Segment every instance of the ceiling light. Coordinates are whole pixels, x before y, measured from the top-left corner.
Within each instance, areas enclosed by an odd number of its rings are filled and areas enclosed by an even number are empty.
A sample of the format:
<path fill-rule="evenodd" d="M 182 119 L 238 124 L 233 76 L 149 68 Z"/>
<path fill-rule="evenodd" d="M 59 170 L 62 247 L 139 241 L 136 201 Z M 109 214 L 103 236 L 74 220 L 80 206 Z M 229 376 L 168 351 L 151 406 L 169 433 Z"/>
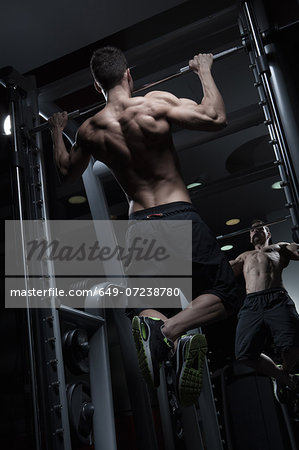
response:
<path fill-rule="evenodd" d="M 201 186 L 203 184 L 200 182 L 194 182 L 192 183 L 187 185 L 187 189 L 190 189 Z"/>
<path fill-rule="evenodd" d="M 227 251 L 232 249 L 233 247 L 233 245 L 232 245 L 228 244 L 230 245 L 225 245 L 221 247 L 222 252 L 223 251 Z"/>
<path fill-rule="evenodd" d="M 75 195 L 77 196 L 71 196 L 68 200 L 69 203 L 72 204 L 76 204 L 76 205 L 85 203 L 87 200 L 85 196 L 79 195 Z"/>
<path fill-rule="evenodd" d="M 230 219 L 225 222 L 227 224 L 225 225 L 231 226 L 236 225 L 240 223 L 240 219 L 236 218 L 232 218 L 234 219 Z"/>
<path fill-rule="evenodd" d="M 9 115 L 5 118 L 3 126 L 4 130 L 4 134 L 6 135 L 10 135 L 11 133 L 11 124 L 10 115 Z"/>
<path fill-rule="evenodd" d="M 281 183 L 281 181 L 277 181 L 279 182 L 276 182 L 271 185 L 272 189 L 280 189 L 282 188 Z"/>

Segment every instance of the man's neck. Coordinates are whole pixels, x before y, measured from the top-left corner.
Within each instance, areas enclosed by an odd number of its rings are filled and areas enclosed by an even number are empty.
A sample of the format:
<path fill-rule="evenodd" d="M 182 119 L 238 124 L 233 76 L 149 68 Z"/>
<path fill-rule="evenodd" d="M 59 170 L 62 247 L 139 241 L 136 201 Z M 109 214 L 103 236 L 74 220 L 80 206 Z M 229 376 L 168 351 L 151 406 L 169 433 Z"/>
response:
<path fill-rule="evenodd" d="M 126 83 L 122 83 L 118 85 L 108 91 L 107 92 L 107 97 L 106 99 L 107 103 L 121 103 L 125 101 L 129 98 L 131 98 L 131 91 L 128 84 Z"/>
<path fill-rule="evenodd" d="M 264 241 L 266 242 L 262 244 L 258 244 L 254 245 L 255 250 L 259 250 L 260 251 L 264 249 L 264 248 L 269 246 L 269 241 L 267 240 L 268 241 Z"/>

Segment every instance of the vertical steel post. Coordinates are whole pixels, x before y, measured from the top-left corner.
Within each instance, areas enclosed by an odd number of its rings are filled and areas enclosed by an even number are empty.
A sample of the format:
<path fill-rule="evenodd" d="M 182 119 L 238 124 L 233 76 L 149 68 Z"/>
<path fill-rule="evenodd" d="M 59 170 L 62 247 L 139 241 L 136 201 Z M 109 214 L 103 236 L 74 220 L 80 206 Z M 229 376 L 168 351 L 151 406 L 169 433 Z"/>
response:
<path fill-rule="evenodd" d="M 24 209 L 22 193 L 22 189 L 21 172 L 18 159 L 19 153 L 17 126 L 17 108 L 16 104 L 18 95 L 14 86 L 12 85 L 6 85 L 9 92 L 10 100 L 9 110 L 10 114 L 11 126 L 12 144 L 15 160 L 14 168 L 15 172 L 16 190 L 17 202 L 15 214 L 19 221 L 19 231 L 21 235 L 21 245 L 24 276 L 24 287 L 28 293 L 28 274 L 26 262 L 25 242 L 23 221 L 24 219 Z M 35 354 L 34 356 L 33 336 L 31 322 L 31 317 L 29 307 L 29 299 L 27 295 L 26 300 L 27 308 L 26 313 L 29 356 L 30 373 L 32 393 L 32 402 L 34 425 L 34 430 L 36 450 L 41 449 L 40 423 L 39 419 L 37 386 L 36 367 Z"/>
<path fill-rule="evenodd" d="M 39 305 L 28 296 L 28 290 L 33 287 L 44 288 L 55 287 L 54 270 L 51 261 L 41 262 L 38 270 L 39 278 L 31 276 L 28 270 L 27 263 L 26 244 L 28 240 L 40 237 L 40 233 L 49 240 L 50 234 L 48 223 L 43 162 L 39 150 L 34 142 L 23 132 L 26 126 L 31 127 L 33 123 L 33 116 L 38 117 L 37 100 L 37 93 L 34 83 L 13 71 L 7 75 L 10 81 L 5 84 L 10 93 L 10 110 L 12 129 L 13 162 L 15 178 L 17 206 L 15 226 L 20 237 L 24 287 L 27 292 L 26 303 L 27 333 L 33 409 L 35 440 L 36 449 L 40 450 L 45 445 L 52 450 L 71 450 L 71 446 L 65 385 L 63 360 L 60 333 L 60 325 L 54 297 L 44 299 L 43 305 Z M 17 83 L 24 81 L 21 91 Z M 28 225 L 28 220 L 34 221 Z M 11 81 L 16 77 L 16 82 Z"/>
<path fill-rule="evenodd" d="M 247 37 L 250 41 L 250 47 L 249 54 L 251 61 L 251 66 L 256 80 L 255 85 L 258 89 L 265 117 L 265 123 L 268 127 L 269 132 L 271 139 L 270 143 L 272 144 L 287 201 L 286 207 L 289 209 L 293 225 L 294 238 L 299 242 L 299 203 L 298 182 L 292 161 L 290 156 L 280 113 L 278 109 L 273 87 L 270 82 L 271 74 L 267 56 L 265 50 L 259 31 L 251 4 L 247 1 L 242 3 L 242 9 L 248 31 Z"/>

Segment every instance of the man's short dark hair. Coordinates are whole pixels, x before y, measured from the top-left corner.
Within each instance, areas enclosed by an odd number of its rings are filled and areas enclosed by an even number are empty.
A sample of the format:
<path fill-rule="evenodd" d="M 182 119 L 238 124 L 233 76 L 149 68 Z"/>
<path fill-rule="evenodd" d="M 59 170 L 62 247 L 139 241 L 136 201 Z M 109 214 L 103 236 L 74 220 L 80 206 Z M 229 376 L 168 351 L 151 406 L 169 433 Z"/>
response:
<path fill-rule="evenodd" d="M 123 77 L 124 73 L 128 67 L 127 61 L 122 51 L 115 47 L 110 46 L 106 46 L 95 50 L 92 56 L 90 63 L 90 68 L 94 78 L 100 85 L 106 91 L 112 88 L 120 82 Z"/>

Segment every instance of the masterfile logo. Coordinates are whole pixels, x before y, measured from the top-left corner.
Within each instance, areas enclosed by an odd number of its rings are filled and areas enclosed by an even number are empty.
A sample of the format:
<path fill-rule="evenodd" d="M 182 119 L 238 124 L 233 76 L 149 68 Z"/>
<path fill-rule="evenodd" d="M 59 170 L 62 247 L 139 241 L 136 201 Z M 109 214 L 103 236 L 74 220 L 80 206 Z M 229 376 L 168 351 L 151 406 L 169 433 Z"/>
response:
<path fill-rule="evenodd" d="M 177 301 L 180 291 L 191 293 L 192 259 L 192 226 L 190 221 L 161 220 L 137 221 L 6 221 L 6 253 L 5 268 L 7 301 L 6 307 L 27 307 L 35 302 L 37 308 L 51 300 L 66 303 L 70 306 L 83 308 L 86 297 L 95 296 L 108 298 L 108 304 L 118 307 L 140 307 L 140 299 L 148 305 L 154 306 L 175 307 L 172 303 L 173 297 Z M 102 290 L 102 284 L 109 282 L 115 283 L 114 289 Z"/>

